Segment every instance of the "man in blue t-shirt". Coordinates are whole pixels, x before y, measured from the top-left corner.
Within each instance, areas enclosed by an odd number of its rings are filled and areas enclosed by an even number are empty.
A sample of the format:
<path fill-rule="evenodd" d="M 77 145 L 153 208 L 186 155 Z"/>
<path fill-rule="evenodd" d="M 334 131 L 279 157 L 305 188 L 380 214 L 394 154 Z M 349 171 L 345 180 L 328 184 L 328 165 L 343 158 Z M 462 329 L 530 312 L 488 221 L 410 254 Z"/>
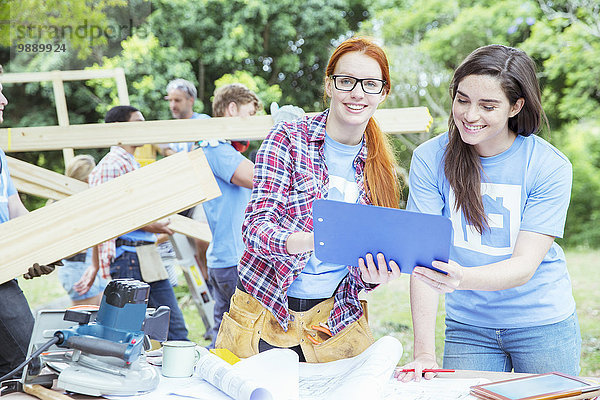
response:
<path fill-rule="evenodd" d="M 179 78 L 169 82 L 166 89 L 167 93 L 164 100 L 168 100 L 171 113 L 174 119 L 207 119 L 211 117 L 206 114 L 201 114 L 193 111 L 194 103 L 197 97 L 197 91 L 194 85 L 190 82 L 184 79 Z M 163 147 L 163 153 L 166 156 L 183 151 L 189 151 L 193 148 L 194 142 L 182 142 L 178 143 L 169 143 L 167 147 Z"/>
<path fill-rule="evenodd" d="M 206 140 L 199 143 L 204 152 L 221 191 L 222 195 L 203 204 L 213 238 L 207 250 L 208 280 L 213 289 L 212 293 L 215 300 L 214 315 L 213 339 L 209 347 L 213 348 L 223 314 L 229 310 L 230 300 L 235 290 L 238 277 L 237 272 L 237 265 L 244 249 L 241 232 L 245 209 L 250 198 L 254 164 L 237 151 L 230 142 L 222 140 Z M 254 115 L 263 106 L 256 95 L 242 84 L 230 84 L 215 90 L 213 105 L 213 116 L 218 117 L 246 117 Z"/>

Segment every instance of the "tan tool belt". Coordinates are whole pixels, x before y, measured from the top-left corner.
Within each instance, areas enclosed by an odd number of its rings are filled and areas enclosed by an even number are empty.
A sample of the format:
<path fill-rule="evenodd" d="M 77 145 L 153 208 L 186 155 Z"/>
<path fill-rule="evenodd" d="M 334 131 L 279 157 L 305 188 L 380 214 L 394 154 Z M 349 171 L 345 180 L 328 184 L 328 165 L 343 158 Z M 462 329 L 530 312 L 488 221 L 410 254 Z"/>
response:
<path fill-rule="evenodd" d="M 321 302 L 306 312 L 297 312 L 290 310 L 291 318 L 288 324 L 288 329 L 286 333 L 270 311 L 264 308 L 257 299 L 237 288 L 232 298 L 229 312 L 224 313 L 223 318 L 216 341 L 216 348 L 227 348 L 239 357 L 245 358 L 258 353 L 258 345 L 260 338 L 275 347 L 287 348 L 300 345 L 307 362 L 327 362 L 352 357 L 359 354 L 373 343 L 374 339 L 367 322 L 367 301 L 361 300 L 364 313 L 358 320 L 346 327 L 336 335 L 331 337 L 310 327 L 326 323 L 333 307 L 333 297 Z M 321 344 L 313 344 L 305 335 L 309 335 Z"/>

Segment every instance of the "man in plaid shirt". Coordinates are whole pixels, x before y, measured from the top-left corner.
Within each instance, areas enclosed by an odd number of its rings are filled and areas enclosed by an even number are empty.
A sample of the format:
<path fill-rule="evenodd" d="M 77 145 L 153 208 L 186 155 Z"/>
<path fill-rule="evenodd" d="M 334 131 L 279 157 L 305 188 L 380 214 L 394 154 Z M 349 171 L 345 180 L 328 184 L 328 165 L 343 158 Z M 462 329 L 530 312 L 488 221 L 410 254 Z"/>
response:
<path fill-rule="evenodd" d="M 92 265 L 86 271 L 81 280 L 74 285 L 75 290 L 81 294 L 87 292 L 92 284 L 99 268 L 103 277 L 116 279 L 121 278 L 131 278 L 144 281 L 140 268 L 140 261 L 136 251 L 136 247 L 156 243 L 156 233 L 174 234 L 168 227 L 168 222 L 155 222 L 144 227 L 103 243 L 95 247 Z M 141 167 L 133 156 L 136 146 L 112 146 L 109 153 L 101 160 L 91 173 L 89 177 L 90 187 L 97 186 Z M 155 308 L 166 304 L 171 310 L 168 340 L 187 340 L 187 331 L 182 313 L 179 307 L 169 280 L 166 278 L 155 281 L 147 282 L 151 287 L 147 306 Z M 132 106 L 116 106 L 107 112 L 104 122 L 123 122 L 144 121 L 141 112 Z"/>

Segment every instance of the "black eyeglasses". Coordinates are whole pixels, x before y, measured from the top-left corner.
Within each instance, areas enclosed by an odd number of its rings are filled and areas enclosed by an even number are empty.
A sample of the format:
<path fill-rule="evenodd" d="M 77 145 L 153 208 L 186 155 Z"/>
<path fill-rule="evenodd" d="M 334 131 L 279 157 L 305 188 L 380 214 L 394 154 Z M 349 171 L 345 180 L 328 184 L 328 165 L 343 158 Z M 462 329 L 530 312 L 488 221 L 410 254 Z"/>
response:
<path fill-rule="evenodd" d="M 351 76 L 343 75 L 331 75 L 330 78 L 334 80 L 334 85 L 337 90 L 349 92 L 353 90 L 356 87 L 357 83 L 360 83 L 363 91 L 367 94 L 380 94 L 387 83 L 385 80 L 371 78 L 361 79 L 356 78 Z"/>

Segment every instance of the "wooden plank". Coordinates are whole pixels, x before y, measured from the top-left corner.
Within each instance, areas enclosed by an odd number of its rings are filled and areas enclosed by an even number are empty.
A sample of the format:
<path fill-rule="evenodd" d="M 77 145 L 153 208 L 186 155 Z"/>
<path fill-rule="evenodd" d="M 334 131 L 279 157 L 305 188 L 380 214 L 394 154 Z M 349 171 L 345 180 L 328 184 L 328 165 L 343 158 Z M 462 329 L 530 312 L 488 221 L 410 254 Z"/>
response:
<path fill-rule="evenodd" d="M 23 161 L 12 157 L 7 157 L 7 164 L 12 178 L 18 191 L 27 193 L 46 198 L 58 200 L 80 192 L 89 188 L 86 183 L 29 163 Z"/>
<path fill-rule="evenodd" d="M 0 83 L 21 83 L 38 82 L 51 81 L 56 77 L 63 81 L 81 80 L 85 80 L 107 78 L 114 78 L 118 74 L 117 69 L 99 69 L 97 70 L 83 70 L 61 71 L 34 72 L 12 73 L 5 73 L 0 76 Z"/>
<path fill-rule="evenodd" d="M 117 88 L 118 97 L 120 105 L 130 105 L 127 86 L 126 81 L 124 70 L 123 68 L 116 68 L 114 71 L 115 75 L 115 79 Z"/>
<path fill-rule="evenodd" d="M 53 71 L 54 77 L 52 81 L 53 85 L 53 90 L 54 98 L 59 126 L 69 126 L 69 120 L 66 99 L 63 82 L 60 76 L 60 71 Z M 63 152 L 64 164 L 67 165 L 70 160 L 74 157 L 74 148 L 63 148 L 62 150 Z"/>
<path fill-rule="evenodd" d="M 69 196 L 63 193 L 55 191 L 49 188 L 39 184 L 13 177 L 12 180 L 19 193 L 25 193 L 46 199 L 59 200 Z"/>
<path fill-rule="evenodd" d="M 174 214 L 169 217 L 170 223 L 168 227 L 175 232 L 189 237 L 203 240 L 207 242 L 212 241 L 212 234 L 207 223 L 198 221 L 178 214 Z"/>
<path fill-rule="evenodd" d="M 102 148 L 114 145 L 138 145 L 151 143 L 187 142 L 205 139 L 259 140 L 265 138 L 273 124 L 271 116 L 264 115 L 245 118 L 234 117 L 197 120 L 187 119 L 160 121 L 128 122 L 124 123 L 71 125 L 67 127 L 59 127 L 55 126 L 22 128 L 0 129 L 0 147 L 7 152 L 58 150 L 66 147 L 81 148 Z M 376 110 L 375 117 L 383 131 L 392 134 L 425 132 L 429 130 L 432 118 L 426 107 Z"/>
<path fill-rule="evenodd" d="M 118 236 L 220 195 L 219 189 L 202 150 L 189 153 L 179 153 L 108 182 L 36 210 L 28 214 L 0 224 L 0 242 L 7 251 L 0 251 L 0 282 L 5 282 L 21 275 L 34 263 L 50 263 L 81 251 L 99 243 Z"/>
<path fill-rule="evenodd" d="M 56 200 L 60 200 L 88 189 L 88 184 L 83 182 L 34 165 L 11 157 L 7 157 L 8 165 L 13 182 L 18 192 L 28 193 L 39 197 Z M 169 226 L 174 231 L 185 235 L 189 237 L 196 238 L 210 242 L 213 238 L 208 224 L 178 214 L 174 214 L 168 217 L 171 222 Z"/>

